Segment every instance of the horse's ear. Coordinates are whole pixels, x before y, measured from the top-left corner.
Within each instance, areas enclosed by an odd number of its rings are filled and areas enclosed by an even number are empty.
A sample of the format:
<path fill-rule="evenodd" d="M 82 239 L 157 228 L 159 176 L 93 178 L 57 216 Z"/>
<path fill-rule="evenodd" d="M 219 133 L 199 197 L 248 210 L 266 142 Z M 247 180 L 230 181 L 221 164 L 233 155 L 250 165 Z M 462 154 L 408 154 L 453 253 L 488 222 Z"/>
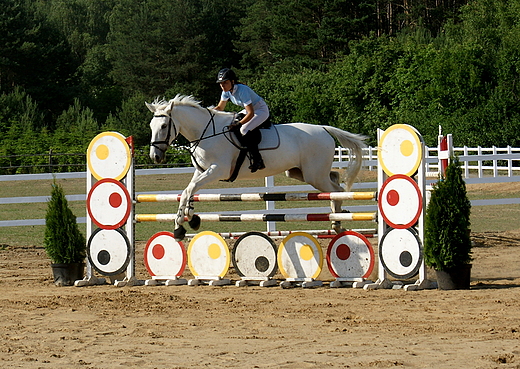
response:
<path fill-rule="evenodd" d="M 155 106 L 152 104 L 148 104 L 150 103 L 145 102 L 145 104 L 152 113 L 155 113 Z"/>
<path fill-rule="evenodd" d="M 165 109 L 165 110 L 169 116 L 169 114 L 170 114 L 172 110 L 174 105 L 174 101 L 172 100 L 171 99 Z"/>

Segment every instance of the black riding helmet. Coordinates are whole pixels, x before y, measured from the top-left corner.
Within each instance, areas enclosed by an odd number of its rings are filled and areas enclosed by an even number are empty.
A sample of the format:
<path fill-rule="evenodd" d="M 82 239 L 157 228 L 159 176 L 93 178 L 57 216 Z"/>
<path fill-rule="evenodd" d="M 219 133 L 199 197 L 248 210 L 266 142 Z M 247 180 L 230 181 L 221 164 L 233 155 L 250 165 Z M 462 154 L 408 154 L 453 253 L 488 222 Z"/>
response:
<path fill-rule="evenodd" d="M 224 82 L 228 80 L 235 81 L 237 81 L 237 77 L 235 73 L 232 69 L 228 68 L 223 68 L 218 72 L 217 79 L 216 83 L 219 83 Z"/>

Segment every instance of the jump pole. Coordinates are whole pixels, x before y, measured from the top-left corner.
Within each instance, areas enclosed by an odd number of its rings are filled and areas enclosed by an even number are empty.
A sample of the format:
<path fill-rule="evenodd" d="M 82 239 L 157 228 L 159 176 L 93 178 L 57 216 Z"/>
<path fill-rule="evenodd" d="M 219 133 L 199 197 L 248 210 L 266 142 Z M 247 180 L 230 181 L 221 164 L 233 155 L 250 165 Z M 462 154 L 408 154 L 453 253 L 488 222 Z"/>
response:
<path fill-rule="evenodd" d="M 216 222 L 264 222 L 268 221 L 287 222 L 320 221 L 375 221 L 378 213 L 371 212 L 369 213 L 341 213 L 319 214 L 242 214 L 236 215 L 214 214 L 199 214 L 201 221 Z M 176 214 L 135 214 L 135 220 L 137 223 L 142 222 L 174 222 L 177 216 Z"/>
<path fill-rule="evenodd" d="M 235 194 L 197 194 L 193 195 L 191 201 L 198 202 L 243 202 L 266 201 L 307 201 L 328 200 L 332 201 L 353 200 L 376 200 L 377 192 L 331 192 L 329 193 L 269 193 Z M 136 202 L 140 203 L 151 202 L 179 202 L 181 198 L 181 194 L 140 194 L 136 196 Z"/>
<path fill-rule="evenodd" d="M 275 239 L 280 238 L 284 238 L 287 236 L 296 232 L 302 232 L 307 233 L 314 236 L 319 239 L 328 239 L 336 237 L 337 233 L 333 230 L 299 230 L 297 231 L 273 231 L 259 232 L 271 238 Z M 349 231 L 353 231 L 361 234 L 368 238 L 372 238 L 377 237 L 377 230 L 372 228 L 373 229 L 349 229 Z M 236 239 L 250 232 L 223 232 L 218 234 L 225 239 Z M 197 234 L 187 234 L 186 237 L 189 238 L 193 238 Z"/>

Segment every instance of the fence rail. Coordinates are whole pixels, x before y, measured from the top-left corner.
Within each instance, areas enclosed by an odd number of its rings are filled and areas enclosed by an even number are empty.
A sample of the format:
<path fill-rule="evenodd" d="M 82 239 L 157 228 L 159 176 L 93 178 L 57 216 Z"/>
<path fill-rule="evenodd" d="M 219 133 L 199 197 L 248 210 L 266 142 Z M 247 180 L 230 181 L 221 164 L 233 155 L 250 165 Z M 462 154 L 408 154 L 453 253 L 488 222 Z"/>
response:
<path fill-rule="evenodd" d="M 48 153 L 0 156 L 0 177 L 13 174 L 68 173 L 86 171 L 86 153 L 55 153 L 51 149 Z M 501 148 L 494 147 L 488 148 L 463 146 L 465 147 L 454 148 L 454 152 L 461 159 L 465 177 L 470 179 L 470 174 L 476 173 L 478 178 L 484 178 L 484 171 L 491 171 L 494 177 L 502 175 L 512 176 L 520 172 L 520 148 L 507 147 Z M 139 159 L 136 168 L 145 168 L 152 169 L 170 167 L 190 167 L 191 163 L 178 163 L 160 164 L 144 163 L 149 160 L 146 153 L 137 151 L 135 155 Z M 426 147 L 426 171 L 438 171 L 438 147 Z M 364 149 L 363 159 L 368 170 L 377 170 L 377 147 L 369 147 Z M 348 149 L 337 147 L 335 157 L 337 167 L 347 166 L 350 157 Z"/>
<path fill-rule="evenodd" d="M 56 153 L 51 150 L 47 153 L 0 156 L 0 176 L 4 175 L 27 174 L 54 173 L 61 173 L 86 171 L 87 166 L 85 153 Z M 169 162 L 162 164 L 151 164 L 148 154 L 139 149 L 134 152 L 134 160 L 136 168 L 156 168 L 178 166 L 182 167 L 191 165 L 190 163 L 174 162 Z"/>
<path fill-rule="evenodd" d="M 464 177 L 467 184 L 483 183 L 520 182 L 520 148 L 508 148 L 496 148 L 468 147 L 454 148 L 454 152 L 458 155 L 462 165 Z M 0 175 L 0 181 L 39 180 L 50 180 L 54 178 L 86 178 L 86 172 L 68 172 L 64 173 L 48 173 L 26 174 Z M 218 190 L 222 193 L 292 192 L 306 192 L 314 190 L 311 185 L 285 186 L 264 186 L 266 187 L 241 188 Z M 185 167 L 144 169 L 136 169 L 136 175 L 149 175 L 193 173 L 194 167 Z M 426 147 L 425 152 L 426 172 L 438 172 L 439 165 L 437 148 Z M 35 203 L 48 201 L 49 196 L 35 196 L 31 197 L 22 197 L 0 198 L 0 205 L 9 204 Z M 373 147 L 364 148 L 363 166 L 370 171 L 377 170 L 377 148 Z M 338 146 L 332 168 L 342 168 L 348 166 L 350 158 L 348 150 Z M 43 219 L 30 219 L 28 220 L 12 220 L 0 221 L 0 227 L 45 224 Z M 478 206 L 504 204 L 504 199 L 495 199 L 491 200 L 475 200 L 471 202 Z M 372 189 L 377 187 L 377 183 L 356 183 L 353 189 Z M 86 201 L 86 195 L 68 195 L 67 200 L 72 201 Z M 507 199 L 508 204 L 520 204 L 520 199 Z M 214 193 L 214 190 L 202 190 L 198 193 Z M 85 222 L 85 218 L 78 218 L 78 222 Z M 168 193 L 180 193 L 180 191 L 169 191 Z"/>
<path fill-rule="evenodd" d="M 494 146 L 491 148 L 473 147 L 463 146 L 465 147 L 453 148 L 454 153 L 459 157 L 463 170 L 463 174 L 465 178 L 477 177 L 478 178 L 508 176 L 520 175 L 520 148 L 514 148 L 510 146 L 503 148 L 498 148 Z M 426 172 L 435 172 L 439 170 L 438 151 L 438 147 L 426 147 L 425 152 Z M 364 149 L 363 159 L 368 170 L 377 170 L 377 147 L 369 147 Z M 341 147 L 336 147 L 335 160 L 340 163 L 349 161 L 349 150 Z"/>

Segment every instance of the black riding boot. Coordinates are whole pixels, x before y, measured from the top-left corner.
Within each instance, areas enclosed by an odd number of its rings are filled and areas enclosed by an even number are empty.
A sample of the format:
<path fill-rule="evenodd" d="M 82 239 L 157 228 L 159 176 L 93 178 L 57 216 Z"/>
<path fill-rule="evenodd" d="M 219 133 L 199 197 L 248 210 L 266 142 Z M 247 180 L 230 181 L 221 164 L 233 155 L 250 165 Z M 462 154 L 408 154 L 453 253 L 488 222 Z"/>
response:
<path fill-rule="evenodd" d="M 265 168 L 265 165 L 262 158 L 258 148 L 258 144 L 260 143 L 261 139 L 261 132 L 257 129 L 253 129 L 255 130 L 250 131 L 241 137 L 240 136 L 240 141 L 247 149 L 250 154 L 252 163 L 249 167 L 252 173 Z"/>
<path fill-rule="evenodd" d="M 258 145 L 250 145 L 252 146 L 248 146 L 248 151 L 250 152 L 252 160 L 252 164 L 249 167 L 252 173 L 265 168 L 265 165 L 262 158 L 258 148 Z"/>

